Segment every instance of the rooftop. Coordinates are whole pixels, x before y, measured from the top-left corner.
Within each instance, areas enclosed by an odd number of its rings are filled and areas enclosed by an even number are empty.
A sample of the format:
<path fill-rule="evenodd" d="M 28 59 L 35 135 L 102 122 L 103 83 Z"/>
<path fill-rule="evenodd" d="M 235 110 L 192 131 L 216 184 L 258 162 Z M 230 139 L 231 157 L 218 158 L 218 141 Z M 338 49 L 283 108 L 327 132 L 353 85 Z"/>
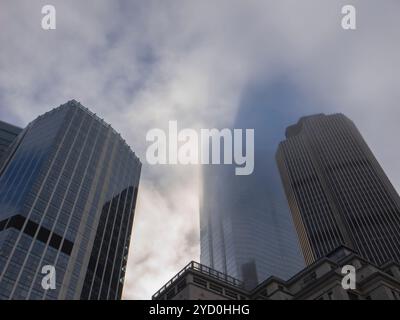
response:
<path fill-rule="evenodd" d="M 187 272 L 194 271 L 213 278 L 217 280 L 223 281 L 223 282 L 239 288 L 239 289 L 243 289 L 243 282 L 235 278 L 213 269 L 201 264 L 194 261 L 192 261 L 187 265 L 179 272 L 159 290 L 154 294 L 152 298 L 156 299 L 164 293 L 179 279 Z"/>
<path fill-rule="evenodd" d="M 113 133 L 114 134 L 118 136 L 126 147 L 134 154 L 136 158 L 140 161 L 131 147 L 126 143 L 125 139 L 123 139 L 120 133 L 116 131 L 113 127 L 102 118 L 101 118 L 95 113 L 91 111 L 76 100 L 74 99 L 73 99 L 47 112 L 40 116 L 39 117 L 39 118 L 46 115 L 47 114 L 54 112 L 60 109 L 60 108 L 71 107 L 71 106 L 76 107 L 83 111 L 94 118 L 99 122 L 105 127 L 109 128 Z"/>

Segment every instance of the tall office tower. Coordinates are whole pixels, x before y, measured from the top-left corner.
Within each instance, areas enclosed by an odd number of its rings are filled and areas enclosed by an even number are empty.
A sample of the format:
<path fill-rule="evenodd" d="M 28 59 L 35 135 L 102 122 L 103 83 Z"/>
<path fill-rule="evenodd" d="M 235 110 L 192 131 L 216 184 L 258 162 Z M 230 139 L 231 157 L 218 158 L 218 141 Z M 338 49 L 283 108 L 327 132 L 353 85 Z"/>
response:
<path fill-rule="evenodd" d="M 255 147 L 254 172 L 247 176 L 235 176 L 235 165 L 204 165 L 202 175 L 202 192 L 200 206 L 201 263 L 244 282 L 247 289 L 251 289 L 266 278 L 273 275 L 286 280 L 302 269 L 304 264 L 295 230 L 275 160 L 276 148 L 283 135 L 279 129 L 286 125 L 288 108 L 297 109 L 297 98 L 287 99 L 290 95 L 280 94 L 287 89 L 281 86 L 271 86 L 268 91 L 264 86 L 257 92 L 250 90 L 237 115 L 233 128 L 252 128 L 255 133 Z"/>
<path fill-rule="evenodd" d="M 0 299 L 117 299 L 121 297 L 139 182 L 141 163 L 119 134 L 109 125 L 74 100 L 40 116 L 26 127 L 19 136 L 0 171 Z"/>
<path fill-rule="evenodd" d="M 0 121 L 0 162 L 3 155 L 12 142 L 14 141 L 17 136 L 22 130 L 22 129 L 13 125 Z"/>
<path fill-rule="evenodd" d="M 328 115 L 319 114 L 299 119 L 297 124 L 288 127 L 286 131 L 286 140 L 280 144 L 277 153 L 277 161 L 305 259 L 308 265 L 320 258 L 339 245 L 344 244 L 354 249 L 365 258 L 377 265 L 381 265 L 389 260 L 400 262 L 400 200 L 398 195 L 368 146 L 351 120 L 341 114 Z"/>

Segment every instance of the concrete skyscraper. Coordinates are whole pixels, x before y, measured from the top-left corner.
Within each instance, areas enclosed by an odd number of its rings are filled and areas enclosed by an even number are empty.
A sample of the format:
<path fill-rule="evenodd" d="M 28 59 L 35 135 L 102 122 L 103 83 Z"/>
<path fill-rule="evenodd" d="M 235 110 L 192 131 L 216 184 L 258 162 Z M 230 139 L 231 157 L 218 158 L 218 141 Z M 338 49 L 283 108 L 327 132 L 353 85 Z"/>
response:
<path fill-rule="evenodd" d="M 17 136 L 22 130 L 21 128 L 15 126 L 2 121 L 0 121 L 0 163 L 2 157 L 6 150 L 15 139 Z"/>
<path fill-rule="evenodd" d="M 76 101 L 73 100 L 40 116 L 25 128 L 6 156 L 0 171 L 0 299 L 120 299 L 122 291 L 141 168 L 139 159 L 121 137 L 113 128 Z M 46 289 L 42 285 L 44 265 L 54 269 L 55 288 Z"/>
<path fill-rule="evenodd" d="M 400 198 L 353 122 L 342 114 L 327 115 L 319 114 L 301 118 L 297 124 L 288 127 L 286 131 L 286 140 L 280 143 L 277 153 L 277 162 L 305 259 L 308 265 L 324 256 L 342 243 L 353 249 L 365 258 L 377 265 L 381 265 L 390 260 L 400 263 Z"/>

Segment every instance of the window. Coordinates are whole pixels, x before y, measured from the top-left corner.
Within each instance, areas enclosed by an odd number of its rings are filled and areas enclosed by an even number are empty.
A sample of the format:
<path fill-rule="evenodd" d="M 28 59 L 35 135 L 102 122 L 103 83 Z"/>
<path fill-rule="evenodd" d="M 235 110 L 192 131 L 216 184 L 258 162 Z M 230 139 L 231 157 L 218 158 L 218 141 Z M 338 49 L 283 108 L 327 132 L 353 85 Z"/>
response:
<path fill-rule="evenodd" d="M 214 291 L 220 293 L 221 295 L 223 291 L 222 287 L 216 285 L 212 283 L 210 283 L 209 288 Z"/>
<path fill-rule="evenodd" d="M 237 294 L 234 292 L 229 290 L 225 290 L 225 295 L 231 298 L 236 299 L 237 299 Z"/>
<path fill-rule="evenodd" d="M 207 282 L 204 280 L 197 277 L 193 277 L 193 282 L 203 287 L 207 287 Z"/>

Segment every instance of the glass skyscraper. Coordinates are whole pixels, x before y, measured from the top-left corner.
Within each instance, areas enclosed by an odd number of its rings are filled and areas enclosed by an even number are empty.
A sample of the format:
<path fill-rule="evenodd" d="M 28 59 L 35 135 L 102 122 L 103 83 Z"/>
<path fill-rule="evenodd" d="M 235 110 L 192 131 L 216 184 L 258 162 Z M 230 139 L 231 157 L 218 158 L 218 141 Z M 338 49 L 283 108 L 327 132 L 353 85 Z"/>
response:
<path fill-rule="evenodd" d="M 121 137 L 111 126 L 77 102 L 73 100 L 40 116 L 26 127 L 8 151 L 0 171 L 0 299 L 117 299 L 121 297 L 138 189 L 141 166 L 139 159 Z M 41 269 L 46 265 L 55 267 L 56 288 L 45 290 L 41 285 L 46 273 Z"/>
<path fill-rule="evenodd" d="M 285 127 L 289 110 L 302 107 L 301 100 L 284 93 L 295 91 L 279 84 L 271 87 L 263 87 L 258 90 L 249 90 L 236 117 L 233 128 L 254 129 L 255 137 L 255 149 L 254 172 L 247 176 L 235 176 L 235 165 L 204 165 L 202 173 L 202 193 L 200 203 L 200 223 L 201 263 L 243 281 L 248 289 L 252 289 L 259 283 L 272 275 L 286 280 L 305 267 L 296 233 L 275 160 L 275 151 L 282 137 L 281 128 Z"/>
<path fill-rule="evenodd" d="M 12 142 L 14 141 L 17 136 L 22 130 L 21 128 L 15 126 L 2 121 L 0 121 L 0 162 L 1 164 L 1 159 L 3 155 Z"/>
<path fill-rule="evenodd" d="M 234 171 L 228 166 L 215 167 L 211 166 L 203 166 L 203 185 L 200 210 L 201 263 L 243 281 L 247 289 L 253 289 L 256 285 L 270 276 L 276 276 L 284 279 L 288 279 L 301 269 L 304 264 L 287 204 L 274 163 L 263 163 L 266 167 L 257 171 L 266 170 L 269 176 L 263 188 L 257 190 L 261 177 L 243 176 L 235 176 Z M 258 166 L 262 165 L 258 161 Z"/>
<path fill-rule="evenodd" d="M 277 160 L 304 256 L 309 265 L 342 244 L 352 248 L 365 258 L 377 265 L 381 265 L 389 261 L 400 262 L 400 198 L 362 136 L 352 121 L 342 114 L 327 115 L 319 114 L 301 118 L 297 124 L 288 127 L 286 131 L 286 140 L 280 144 L 277 154 Z"/>

